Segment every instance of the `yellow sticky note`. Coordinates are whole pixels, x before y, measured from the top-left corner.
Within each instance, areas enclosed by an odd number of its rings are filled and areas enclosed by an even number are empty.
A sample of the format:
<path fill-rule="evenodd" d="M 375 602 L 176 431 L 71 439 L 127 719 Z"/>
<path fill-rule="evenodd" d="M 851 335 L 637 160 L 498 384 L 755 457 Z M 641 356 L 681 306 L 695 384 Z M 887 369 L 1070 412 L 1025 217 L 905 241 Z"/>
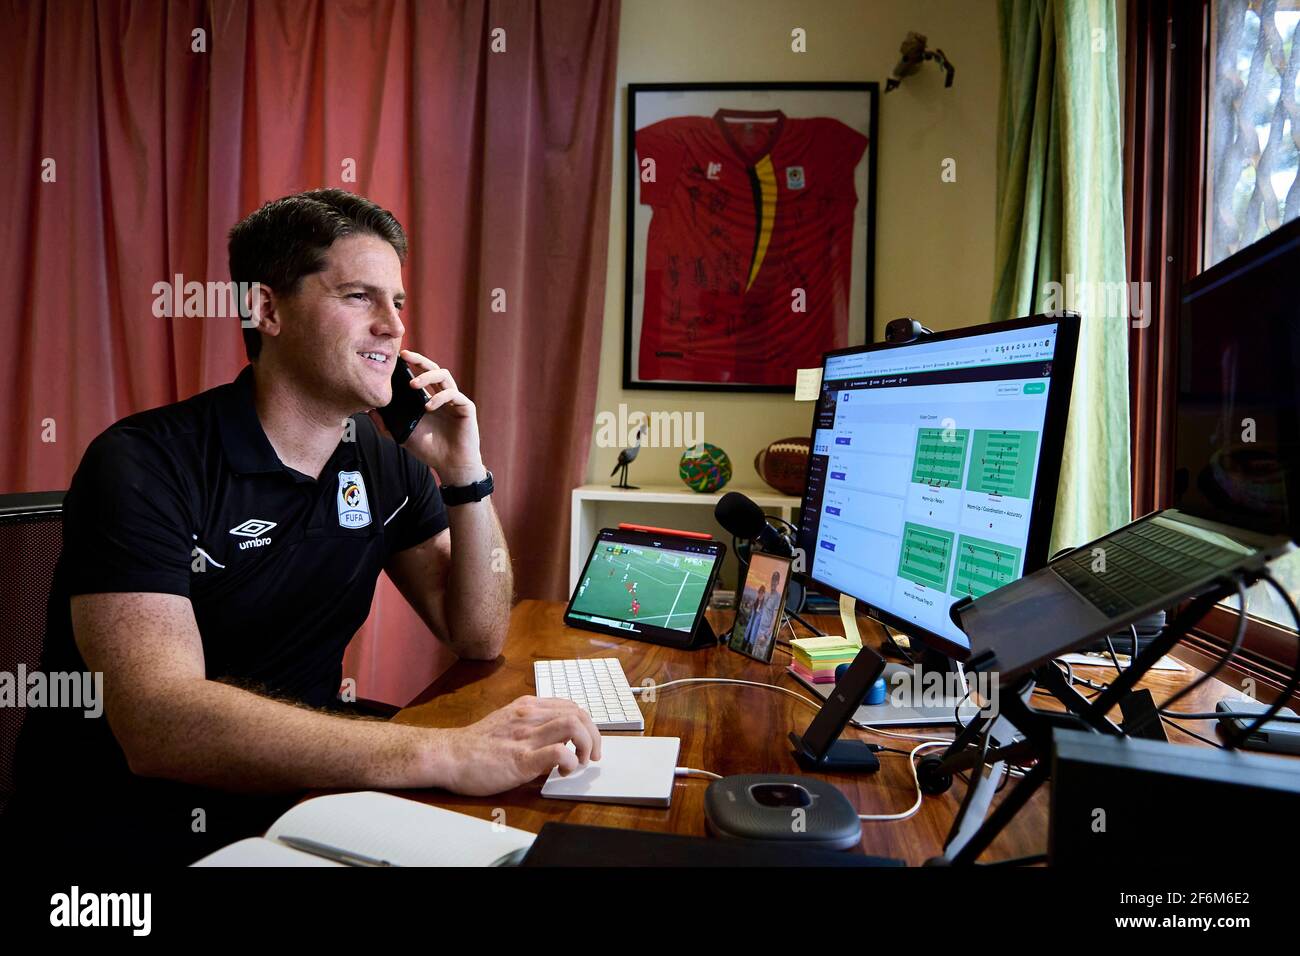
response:
<path fill-rule="evenodd" d="M 821 367 L 797 369 L 795 388 L 795 401 L 814 401 L 818 399 L 821 385 L 822 371 Z"/>

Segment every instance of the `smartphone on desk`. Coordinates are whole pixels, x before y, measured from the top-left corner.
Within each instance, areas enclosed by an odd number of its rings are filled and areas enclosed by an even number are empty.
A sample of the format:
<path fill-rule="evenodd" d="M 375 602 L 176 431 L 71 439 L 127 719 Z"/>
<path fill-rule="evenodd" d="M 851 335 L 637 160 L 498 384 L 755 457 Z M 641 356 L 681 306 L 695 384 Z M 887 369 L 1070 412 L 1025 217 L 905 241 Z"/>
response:
<path fill-rule="evenodd" d="M 405 361 L 398 354 L 395 358 L 391 382 L 392 386 L 392 398 L 389 404 L 377 410 L 386 427 L 398 444 L 404 443 L 416 428 L 425 411 L 425 404 L 433 397 L 424 389 L 412 389 L 408 383 L 416 376 Z"/>

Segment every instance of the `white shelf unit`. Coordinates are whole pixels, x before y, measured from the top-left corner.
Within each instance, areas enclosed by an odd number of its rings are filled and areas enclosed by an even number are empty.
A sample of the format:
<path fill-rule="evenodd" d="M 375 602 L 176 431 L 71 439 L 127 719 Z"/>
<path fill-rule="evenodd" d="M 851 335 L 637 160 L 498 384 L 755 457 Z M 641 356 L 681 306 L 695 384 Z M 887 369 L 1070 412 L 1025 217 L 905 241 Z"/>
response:
<path fill-rule="evenodd" d="M 730 552 L 730 539 L 713 520 L 713 509 L 724 494 L 735 490 L 745 494 L 764 510 L 793 524 L 802 499 L 780 494 L 767 488 L 761 489 L 727 486 L 715 493 L 698 493 L 682 485 L 643 485 L 636 489 L 619 489 L 606 484 L 588 484 L 572 489 L 570 560 L 570 594 L 575 589 L 585 561 L 598 531 L 603 527 L 615 527 L 620 521 L 686 530 L 708 530 L 727 543 Z M 620 513 L 619 505 L 635 506 L 635 514 Z M 701 507 L 708 507 L 707 515 L 698 513 Z M 696 509 L 688 514 L 679 513 L 685 508 Z M 673 510 L 679 511 L 678 520 L 674 521 Z M 662 514 L 662 518 L 650 518 L 651 514 Z M 734 555 L 728 554 L 728 562 L 734 562 Z"/>

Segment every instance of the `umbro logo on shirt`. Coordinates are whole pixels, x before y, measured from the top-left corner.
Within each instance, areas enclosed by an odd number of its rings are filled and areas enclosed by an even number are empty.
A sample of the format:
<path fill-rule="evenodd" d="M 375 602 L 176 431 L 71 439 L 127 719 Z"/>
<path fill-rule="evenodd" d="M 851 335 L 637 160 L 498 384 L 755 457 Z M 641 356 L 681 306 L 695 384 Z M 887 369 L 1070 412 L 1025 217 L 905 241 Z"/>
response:
<path fill-rule="evenodd" d="M 250 539 L 239 543 L 240 549 L 265 546 L 271 544 L 271 538 L 262 536 L 275 527 L 278 523 L 254 518 L 245 521 L 230 530 L 231 534 L 237 535 Z"/>

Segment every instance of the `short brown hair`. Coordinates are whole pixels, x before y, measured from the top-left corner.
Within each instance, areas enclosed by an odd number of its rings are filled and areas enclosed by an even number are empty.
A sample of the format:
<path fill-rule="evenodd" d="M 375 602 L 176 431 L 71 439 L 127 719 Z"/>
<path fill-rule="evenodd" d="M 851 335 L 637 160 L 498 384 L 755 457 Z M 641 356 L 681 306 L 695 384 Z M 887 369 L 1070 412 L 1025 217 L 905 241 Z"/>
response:
<path fill-rule="evenodd" d="M 326 250 L 338 239 L 358 233 L 371 234 L 388 242 L 404 264 L 407 253 L 407 239 L 401 224 L 389 211 L 358 195 L 338 188 L 322 188 L 284 197 L 267 203 L 234 226 L 228 235 L 228 255 L 231 278 L 235 283 L 258 283 L 281 295 L 293 295 L 303 277 L 323 270 Z M 242 329 L 248 358 L 255 360 L 261 352 L 261 336 L 257 328 Z M 241 300 L 240 309 L 243 318 L 244 305 Z"/>

